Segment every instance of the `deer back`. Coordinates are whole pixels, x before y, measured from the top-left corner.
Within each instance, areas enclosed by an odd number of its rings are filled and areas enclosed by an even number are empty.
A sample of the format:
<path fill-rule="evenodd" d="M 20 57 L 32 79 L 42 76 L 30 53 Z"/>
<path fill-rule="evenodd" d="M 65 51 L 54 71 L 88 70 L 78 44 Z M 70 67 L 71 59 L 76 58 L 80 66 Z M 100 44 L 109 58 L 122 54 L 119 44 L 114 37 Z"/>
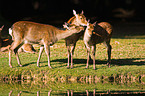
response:
<path fill-rule="evenodd" d="M 96 25 L 91 24 L 87 25 L 86 31 L 87 31 L 87 35 L 91 35 L 87 37 L 89 38 L 83 37 L 86 39 L 88 39 L 92 46 L 93 45 L 98 43 L 102 43 L 102 42 L 107 40 L 109 35 L 107 32 L 107 31 L 97 24 Z M 86 32 L 84 33 L 86 34 Z"/>
<path fill-rule="evenodd" d="M 109 36 L 108 38 L 111 38 L 112 37 L 113 29 L 112 25 L 110 23 L 106 22 L 101 22 L 97 24 L 100 26 L 108 32 Z"/>
<path fill-rule="evenodd" d="M 45 41 L 46 40 L 50 42 L 55 42 L 56 40 L 56 38 L 55 38 L 58 31 L 56 31 L 57 29 L 56 27 L 49 25 L 42 24 L 26 21 L 19 21 L 15 23 L 14 23 L 12 27 L 12 36 L 14 40 L 25 40 L 33 42 L 40 42 L 41 40 Z"/>
<path fill-rule="evenodd" d="M 111 24 L 107 22 L 101 22 L 97 24 L 100 26 L 108 32 L 108 34 L 112 34 L 113 28 Z"/>

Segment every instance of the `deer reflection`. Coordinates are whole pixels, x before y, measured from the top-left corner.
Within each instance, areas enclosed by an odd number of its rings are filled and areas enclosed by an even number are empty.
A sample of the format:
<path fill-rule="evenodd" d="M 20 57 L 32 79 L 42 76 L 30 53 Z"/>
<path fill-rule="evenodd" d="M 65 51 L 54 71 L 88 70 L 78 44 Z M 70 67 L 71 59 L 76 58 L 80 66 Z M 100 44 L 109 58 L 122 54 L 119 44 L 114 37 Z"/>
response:
<path fill-rule="evenodd" d="M 51 94 L 51 90 L 52 91 L 51 89 L 48 93 L 48 96 L 52 95 Z M 37 91 L 37 96 L 40 96 L 40 91 Z"/>
<path fill-rule="evenodd" d="M 73 96 L 73 90 L 70 90 L 70 91 L 69 90 L 67 91 L 67 96 Z M 72 94 L 70 95 L 70 94 Z M 71 92 L 71 93 L 70 93 Z"/>
<path fill-rule="evenodd" d="M 9 93 L 9 96 L 12 96 L 12 91 L 13 93 L 12 89 Z M 18 96 L 21 96 L 22 91 L 21 90 L 18 94 Z"/>
<path fill-rule="evenodd" d="M 67 96 L 73 96 L 73 92 L 74 94 L 73 90 L 68 90 L 67 92 Z M 90 96 L 89 92 L 90 91 L 86 90 L 86 96 Z M 93 95 L 91 96 L 95 96 L 96 90 L 94 89 L 93 91 Z"/>
<path fill-rule="evenodd" d="M 88 90 L 86 90 L 86 96 L 91 96 L 89 95 L 93 96 L 95 96 L 96 92 L 95 88 L 93 91 L 93 95 L 92 94 L 92 92 L 90 95 Z M 73 96 L 74 95 L 74 91 L 72 90 L 67 90 L 67 96 Z M 51 95 L 52 90 L 48 91 L 48 96 L 52 96 Z M 13 93 L 12 89 L 9 93 L 9 96 L 13 96 L 12 91 Z M 22 91 L 21 90 L 18 94 L 18 96 L 21 96 L 22 95 Z M 39 90 L 38 92 L 37 90 L 37 96 L 40 96 L 41 95 Z M 108 92 L 107 94 L 109 94 Z"/>
<path fill-rule="evenodd" d="M 93 92 L 93 96 L 95 96 L 96 90 L 94 88 Z M 89 93 L 88 89 L 87 91 L 86 89 L 86 95 L 89 96 L 90 96 Z"/>

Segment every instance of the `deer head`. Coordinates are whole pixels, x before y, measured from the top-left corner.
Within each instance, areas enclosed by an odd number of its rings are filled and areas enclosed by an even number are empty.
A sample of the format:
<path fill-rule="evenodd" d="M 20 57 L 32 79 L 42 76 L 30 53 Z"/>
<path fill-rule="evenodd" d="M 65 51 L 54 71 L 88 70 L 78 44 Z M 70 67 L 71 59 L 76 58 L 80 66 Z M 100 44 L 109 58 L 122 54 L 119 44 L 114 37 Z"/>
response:
<path fill-rule="evenodd" d="M 79 25 L 86 26 L 87 25 L 87 21 L 85 15 L 84 17 L 84 13 L 83 10 L 80 14 L 76 14 L 76 12 L 77 11 L 73 10 L 73 13 L 76 18 L 75 20 L 75 24 L 79 26 Z"/>

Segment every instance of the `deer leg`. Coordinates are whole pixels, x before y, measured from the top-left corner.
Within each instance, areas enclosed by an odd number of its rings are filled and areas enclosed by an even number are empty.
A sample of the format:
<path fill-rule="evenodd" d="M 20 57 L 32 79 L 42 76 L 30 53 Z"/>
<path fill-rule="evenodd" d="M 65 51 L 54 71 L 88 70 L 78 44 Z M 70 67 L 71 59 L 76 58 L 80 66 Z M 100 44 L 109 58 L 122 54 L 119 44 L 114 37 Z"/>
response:
<path fill-rule="evenodd" d="M 75 47 L 75 43 L 74 46 L 71 46 L 71 68 L 73 68 L 73 56 Z"/>
<path fill-rule="evenodd" d="M 69 68 L 70 58 L 70 46 L 67 46 L 68 57 L 68 61 L 67 68 Z"/>
<path fill-rule="evenodd" d="M 111 59 L 111 50 L 112 48 L 109 42 L 104 42 L 103 44 L 107 47 L 108 59 L 107 64 L 110 69 Z"/>
<path fill-rule="evenodd" d="M 44 48 L 43 46 L 40 47 L 39 56 L 37 61 L 37 65 L 39 68 L 39 62 Z"/>
<path fill-rule="evenodd" d="M 107 52 L 108 54 L 108 60 L 107 64 L 110 69 L 111 59 L 111 50 L 112 48 L 110 44 L 109 43 Z"/>
<path fill-rule="evenodd" d="M 69 90 L 67 90 L 67 96 L 71 95 L 70 94 Z"/>
<path fill-rule="evenodd" d="M 50 45 L 48 44 L 44 44 L 45 50 L 45 52 L 48 58 L 48 64 L 49 68 L 53 68 L 50 66 Z"/>
<path fill-rule="evenodd" d="M 9 65 L 12 69 L 11 61 L 11 57 L 12 51 L 13 50 L 16 56 L 17 60 L 19 66 L 22 67 L 19 57 L 18 53 L 18 49 L 24 44 L 19 41 L 14 41 L 12 44 L 11 48 L 9 50 Z"/>
<path fill-rule="evenodd" d="M 95 96 L 96 92 L 95 88 L 93 91 L 93 96 Z"/>
<path fill-rule="evenodd" d="M 92 49 L 93 61 L 93 68 L 95 71 L 95 55 L 96 49 L 96 45 L 94 45 L 93 47 L 92 45 Z"/>
<path fill-rule="evenodd" d="M 13 91 L 12 90 L 9 92 L 9 96 L 11 96 Z"/>
<path fill-rule="evenodd" d="M 16 56 L 17 60 L 19 66 L 22 67 L 19 57 L 18 53 L 18 49 L 24 44 L 22 42 L 18 47 L 14 49 L 14 52 Z"/>
<path fill-rule="evenodd" d="M 48 92 L 48 96 L 51 96 L 51 91 L 53 90 L 51 90 Z"/>
<path fill-rule="evenodd" d="M 90 56 L 90 47 L 87 47 L 87 59 L 86 70 L 89 66 L 89 62 Z"/>
<path fill-rule="evenodd" d="M 89 91 L 87 89 L 86 92 L 87 96 L 89 96 Z"/>
<path fill-rule="evenodd" d="M 19 57 L 18 52 L 15 53 L 17 60 L 18 64 L 21 68 L 22 67 Z"/>
<path fill-rule="evenodd" d="M 9 50 L 9 65 L 12 69 L 11 60 L 12 50 Z"/>
<path fill-rule="evenodd" d="M 21 96 L 22 91 L 21 90 L 18 94 L 18 96 Z"/>

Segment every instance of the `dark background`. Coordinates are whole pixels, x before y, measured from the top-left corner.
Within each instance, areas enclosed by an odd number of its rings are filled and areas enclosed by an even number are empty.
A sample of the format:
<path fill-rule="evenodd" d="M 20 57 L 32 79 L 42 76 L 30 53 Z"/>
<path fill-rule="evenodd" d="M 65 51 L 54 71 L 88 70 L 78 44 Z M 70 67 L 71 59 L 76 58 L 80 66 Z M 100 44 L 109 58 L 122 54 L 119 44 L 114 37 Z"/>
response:
<path fill-rule="evenodd" d="M 66 20 L 73 16 L 72 14 L 72 10 L 74 9 L 79 13 L 83 10 L 86 17 L 91 18 L 98 20 L 105 20 L 114 19 L 118 18 L 113 16 L 116 14 L 118 14 L 114 12 L 112 11 L 118 8 L 121 8 L 127 11 L 131 11 L 134 10 L 133 16 L 124 17 L 126 18 L 134 20 L 144 20 L 145 12 L 145 5 L 143 0 L 1 0 L 0 5 L 0 13 L 3 18 L 10 22 L 14 22 L 19 20 L 27 19 L 37 18 L 37 20 L 40 20 L 40 22 L 46 22 L 50 20 L 55 18 L 57 19 L 61 17 Z M 123 16 L 121 19 L 124 18 Z M 118 12 L 119 15 L 120 12 Z M 42 20 L 45 19 L 44 21 Z"/>
<path fill-rule="evenodd" d="M 84 11 L 84 15 L 92 22 L 99 21 L 97 22 L 106 21 L 112 23 L 110 24 L 114 24 L 117 22 L 144 22 L 145 20 L 145 7 L 144 0 L 1 0 L 0 3 L 0 25 L 5 25 L 6 30 L 15 22 L 17 21 L 24 20 L 32 21 L 41 23 L 50 24 L 58 27 L 62 27 L 62 24 L 67 21 L 73 16 L 73 14 L 72 10 L 75 9 L 77 13 L 81 13 L 82 9 Z M 122 10 L 124 11 L 118 11 L 117 12 L 118 8 Z"/>

